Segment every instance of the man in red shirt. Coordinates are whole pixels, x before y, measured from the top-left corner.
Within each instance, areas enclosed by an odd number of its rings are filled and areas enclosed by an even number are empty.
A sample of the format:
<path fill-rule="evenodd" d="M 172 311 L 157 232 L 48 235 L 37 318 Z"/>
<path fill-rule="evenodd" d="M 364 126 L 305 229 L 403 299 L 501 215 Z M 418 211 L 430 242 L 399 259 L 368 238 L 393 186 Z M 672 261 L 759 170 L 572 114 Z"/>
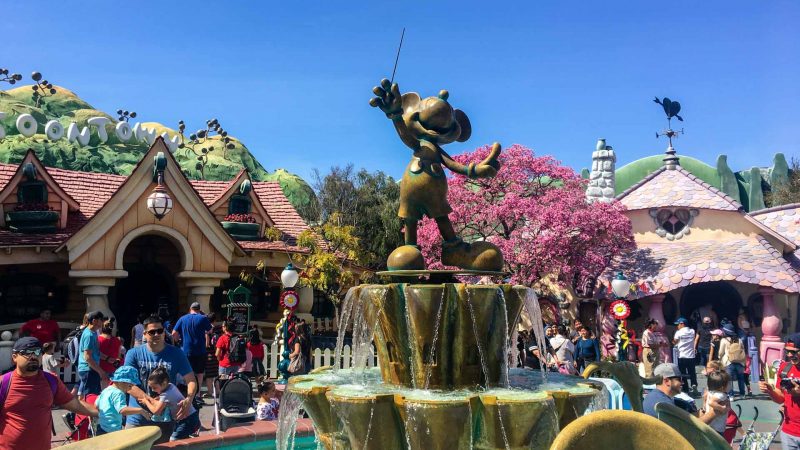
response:
<path fill-rule="evenodd" d="M 216 342 L 216 355 L 219 362 L 219 372 L 220 378 L 226 378 L 237 373 L 241 363 L 234 363 L 229 360 L 230 346 L 230 340 L 233 335 L 231 331 L 232 325 L 227 320 L 223 322 L 223 333 Z"/>
<path fill-rule="evenodd" d="M 42 450 L 50 448 L 51 440 L 50 432 L 52 420 L 51 409 L 54 404 L 75 413 L 97 417 L 98 411 L 94 406 L 80 401 L 69 392 L 59 378 L 53 377 L 48 379 L 41 369 L 42 344 L 35 337 L 23 337 L 16 341 L 12 349 L 12 358 L 15 368 L 8 380 L 10 384 L 4 386 L 0 393 L 8 391 L 0 408 L 0 448 L 6 450 Z"/>
<path fill-rule="evenodd" d="M 25 336 L 31 336 L 36 338 L 43 344 L 49 342 L 60 342 L 60 328 L 57 322 L 51 319 L 51 311 L 46 309 L 41 312 L 39 318 L 29 320 L 22 326 L 19 333 L 20 337 Z"/>
<path fill-rule="evenodd" d="M 775 387 L 763 381 L 759 382 L 760 390 L 768 394 L 774 402 L 784 405 L 785 418 L 781 430 L 781 441 L 783 449 L 800 449 L 800 354 L 800 332 L 788 336 L 785 348 L 786 357 L 788 361 L 782 362 L 778 371 Z"/>

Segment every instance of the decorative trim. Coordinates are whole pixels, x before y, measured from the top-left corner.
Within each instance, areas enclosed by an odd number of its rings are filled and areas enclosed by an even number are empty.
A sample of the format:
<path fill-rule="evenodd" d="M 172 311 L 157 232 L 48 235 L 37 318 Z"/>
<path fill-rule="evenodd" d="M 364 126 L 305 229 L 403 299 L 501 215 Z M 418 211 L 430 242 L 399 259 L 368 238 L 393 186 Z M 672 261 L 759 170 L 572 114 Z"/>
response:
<path fill-rule="evenodd" d="M 181 250 L 181 255 L 183 270 L 191 271 L 194 267 L 193 260 L 193 253 L 187 238 L 174 229 L 162 225 L 154 224 L 147 224 L 132 230 L 122 238 L 117 247 L 115 257 L 115 269 L 119 270 L 123 270 L 123 264 L 124 254 L 127 247 L 132 241 L 138 237 L 149 234 L 162 236 L 177 244 Z"/>
<path fill-rule="evenodd" d="M 70 278 L 124 278 L 128 276 L 128 272 L 124 270 L 70 270 L 68 274 Z"/>
<path fill-rule="evenodd" d="M 229 264 L 234 254 L 244 255 L 244 252 L 236 241 L 227 234 L 183 174 L 179 165 L 164 142 L 163 138 L 158 137 L 131 174 L 98 212 L 93 217 L 89 222 L 59 247 L 58 251 L 65 247 L 69 250 L 69 262 L 73 262 L 95 244 L 97 237 L 102 236 L 132 208 L 141 196 L 152 185 L 152 173 L 149 167 L 150 158 L 159 152 L 163 152 L 171 162 L 166 165 L 165 177 L 169 182 L 169 188 L 176 202 L 181 204 L 191 219 L 201 230 L 210 243 Z"/>
<path fill-rule="evenodd" d="M 677 207 L 675 208 L 653 208 L 649 210 L 649 214 L 653 220 L 656 226 L 656 234 L 663 238 L 665 238 L 670 241 L 681 239 L 682 237 L 691 233 L 691 226 L 693 223 L 695 217 L 699 214 L 699 209 Z M 658 218 L 659 211 L 670 211 L 671 215 L 673 215 L 680 210 L 684 210 L 688 212 L 689 216 L 683 228 L 674 234 L 671 233 L 664 229 Z"/>
<path fill-rule="evenodd" d="M 231 277 L 231 274 L 228 272 L 203 272 L 188 270 L 176 273 L 177 278 L 195 279 L 198 278 L 221 279 L 227 279 Z"/>

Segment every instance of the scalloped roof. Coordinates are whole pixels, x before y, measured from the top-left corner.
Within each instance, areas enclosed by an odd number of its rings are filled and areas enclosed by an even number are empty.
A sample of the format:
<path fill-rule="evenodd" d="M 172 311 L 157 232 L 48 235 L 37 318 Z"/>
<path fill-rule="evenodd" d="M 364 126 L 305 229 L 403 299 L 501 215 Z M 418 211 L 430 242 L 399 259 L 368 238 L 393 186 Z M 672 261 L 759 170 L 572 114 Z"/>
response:
<path fill-rule="evenodd" d="M 662 167 L 649 175 L 639 182 L 617 196 L 618 200 L 630 210 L 670 207 L 686 207 L 719 210 L 734 211 L 744 210 L 742 205 L 732 198 L 679 166 L 673 169 Z"/>
<path fill-rule="evenodd" d="M 800 293 L 800 276 L 787 260 L 761 236 L 757 237 L 726 241 L 673 242 L 638 244 L 638 248 L 625 254 L 610 266 L 617 270 L 623 270 L 631 280 L 652 282 L 654 294 L 663 293 L 692 284 L 716 281 L 735 281 L 769 287 L 791 293 Z M 608 271 L 603 278 L 610 280 L 614 275 Z"/>
<path fill-rule="evenodd" d="M 789 239 L 800 247 L 800 203 L 795 203 L 761 210 L 750 213 L 750 216 L 754 218 L 773 230 Z"/>

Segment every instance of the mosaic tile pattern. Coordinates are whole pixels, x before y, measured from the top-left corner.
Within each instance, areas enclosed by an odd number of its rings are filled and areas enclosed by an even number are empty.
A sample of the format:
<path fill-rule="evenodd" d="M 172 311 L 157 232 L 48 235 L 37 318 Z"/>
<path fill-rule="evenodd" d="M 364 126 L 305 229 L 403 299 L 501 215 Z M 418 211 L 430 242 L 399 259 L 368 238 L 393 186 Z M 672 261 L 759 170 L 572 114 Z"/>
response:
<path fill-rule="evenodd" d="M 662 167 L 619 195 L 617 199 L 630 210 L 634 210 L 667 207 L 685 207 L 735 211 L 743 208 L 737 201 L 680 167 L 674 170 L 669 170 Z"/>
<path fill-rule="evenodd" d="M 698 283 L 716 281 L 735 281 L 769 287 L 791 293 L 800 293 L 800 276 L 790 263 L 773 247 L 764 238 L 760 237 L 726 241 L 713 241 L 658 243 L 639 244 L 637 249 L 626 254 L 621 258 L 611 264 L 615 271 L 622 270 L 630 280 L 651 281 L 654 293 L 665 293 L 680 287 Z M 610 272 L 603 275 L 606 280 L 610 280 L 614 275 Z"/>
<path fill-rule="evenodd" d="M 67 170 L 47 167 L 47 171 L 65 192 L 74 198 L 80 204 L 80 210 L 69 214 L 67 228 L 51 234 L 26 234 L 0 229 L 0 246 L 28 246 L 32 245 L 51 246 L 58 246 L 83 227 L 107 202 L 128 177 L 125 176 Z M 268 250 L 302 252 L 308 251 L 296 246 L 296 236 L 308 227 L 286 198 L 278 182 L 253 182 L 253 188 L 262 205 L 279 230 L 283 231 L 288 242 L 237 241 L 244 250 Z M 206 205 L 211 205 L 230 185 L 232 181 L 190 181 L 191 186 Z M 0 164 L 0 191 L 7 184 L 19 166 L 14 164 Z"/>

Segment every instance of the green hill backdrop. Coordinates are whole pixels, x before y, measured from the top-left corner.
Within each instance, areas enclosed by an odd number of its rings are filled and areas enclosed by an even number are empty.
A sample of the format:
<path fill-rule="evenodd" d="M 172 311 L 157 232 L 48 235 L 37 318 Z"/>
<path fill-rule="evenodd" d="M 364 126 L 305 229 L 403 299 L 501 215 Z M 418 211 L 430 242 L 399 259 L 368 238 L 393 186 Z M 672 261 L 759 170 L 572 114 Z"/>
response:
<path fill-rule="evenodd" d="M 37 108 L 31 96 L 31 86 L 22 86 L 6 91 L 0 91 L 0 111 L 7 113 L 5 119 L 0 120 L 6 135 L 0 142 L 0 163 L 20 163 L 27 149 L 32 148 L 46 166 L 75 170 L 128 175 L 150 146 L 133 138 L 126 142 L 121 142 L 114 133 L 117 117 L 96 109 L 66 88 L 55 86 L 56 94 L 45 98 L 41 106 Z M 303 179 L 282 169 L 269 172 L 260 164 L 242 142 L 231 136 L 232 149 L 228 149 L 223 153 L 219 135 L 208 138 L 217 143 L 216 150 L 208 154 L 208 162 L 202 174 L 196 169 L 197 157 L 187 148 L 179 149 L 174 153 L 184 172 L 191 179 L 230 181 L 243 167 L 247 169 L 252 179 L 256 181 L 277 181 L 294 207 L 300 211 L 306 210 L 311 202 L 316 201 L 315 193 Z M 100 116 L 108 118 L 113 122 L 107 125 L 108 141 L 101 143 L 96 132 L 92 130 L 89 144 L 83 147 L 64 138 L 54 141 L 48 140 L 44 132 L 44 124 L 51 120 L 58 120 L 66 129 L 72 121 L 81 129 L 87 125 L 87 119 Z M 30 137 L 23 136 L 17 131 L 15 123 L 18 116 L 24 113 L 30 113 L 39 123 L 38 133 Z M 157 129 L 157 136 L 166 131 L 170 138 L 180 133 L 176 130 L 156 122 L 142 122 L 143 126 Z"/>

